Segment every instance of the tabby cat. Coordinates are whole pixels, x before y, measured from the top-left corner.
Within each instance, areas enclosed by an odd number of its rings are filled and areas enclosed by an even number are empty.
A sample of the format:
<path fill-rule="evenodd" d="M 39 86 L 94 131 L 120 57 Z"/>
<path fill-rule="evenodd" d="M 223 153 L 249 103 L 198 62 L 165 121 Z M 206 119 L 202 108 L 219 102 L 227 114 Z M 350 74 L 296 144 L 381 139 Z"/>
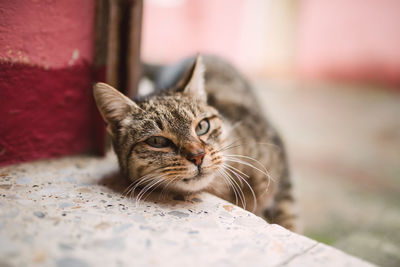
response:
<path fill-rule="evenodd" d="M 121 172 L 133 182 L 129 189 L 133 191 L 139 189 L 137 200 L 156 188 L 188 194 L 201 191 L 206 191 L 238 205 L 263 217 L 269 222 L 279 224 L 291 230 L 296 230 L 295 215 L 292 210 L 293 202 L 291 183 L 283 144 L 278 134 L 263 115 L 255 97 L 248 83 L 236 69 L 222 59 L 211 56 L 198 56 L 193 61 L 186 60 L 177 67 L 157 69 L 157 75 L 147 75 L 155 79 L 154 84 L 170 88 L 159 90 L 147 96 L 132 100 L 122 94 L 107 84 L 97 83 L 94 87 L 94 96 L 101 114 L 106 123 L 108 132 L 111 136 L 114 149 L 119 161 Z"/>

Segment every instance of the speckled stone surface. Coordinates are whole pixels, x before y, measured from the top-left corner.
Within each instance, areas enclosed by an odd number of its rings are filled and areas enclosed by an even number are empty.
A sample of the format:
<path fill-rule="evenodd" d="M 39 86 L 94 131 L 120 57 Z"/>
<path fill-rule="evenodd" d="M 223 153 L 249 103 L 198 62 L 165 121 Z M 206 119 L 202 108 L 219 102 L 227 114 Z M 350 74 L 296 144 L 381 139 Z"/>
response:
<path fill-rule="evenodd" d="M 122 192 L 128 185 L 127 181 L 118 176 L 118 168 L 114 156 L 110 154 L 102 159 L 86 156 L 72 157 L 12 166 L 0 169 L 0 266 L 46 266 L 69 267 L 104 266 L 360 266 L 372 266 L 366 262 L 302 236 L 292 233 L 277 225 L 270 225 L 260 218 L 229 203 L 209 194 L 200 194 L 188 197 L 166 196 L 163 201 L 148 200 L 136 204 L 132 198 L 124 197 Z"/>

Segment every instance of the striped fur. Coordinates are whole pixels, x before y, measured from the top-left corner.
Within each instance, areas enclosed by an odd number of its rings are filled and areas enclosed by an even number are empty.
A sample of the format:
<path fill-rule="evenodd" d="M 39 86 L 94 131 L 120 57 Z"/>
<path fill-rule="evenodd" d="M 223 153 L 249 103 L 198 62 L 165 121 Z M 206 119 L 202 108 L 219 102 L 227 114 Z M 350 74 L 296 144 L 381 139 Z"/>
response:
<path fill-rule="evenodd" d="M 94 93 L 97 104 L 112 137 L 113 146 L 118 158 L 121 170 L 133 183 L 129 189 L 133 191 L 139 188 L 138 199 L 142 198 L 146 193 L 158 188 L 170 191 L 189 193 L 201 191 L 207 191 L 266 218 L 270 223 L 277 223 L 292 230 L 296 230 L 296 221 L 292 209 L 293 204 L 292 189 L 283 143 L 274 129 L 264 117 L 247 81 L 229 64 L 218 58 L 207 56 L 197 58 L 194 64 L 187 60 L 183 65 L 177 67 L 183 71 L 175 72 L 180 77 L 170 77 L 170 81 L 161 81 L 171 89 L 159 90 L 151 95 L 133 101 L 125 97 L 106 84 L 95 84 Z M 153 136 L 160 136 L 170 140 L 169 146 L 158 148 L 150 146 L 147 139 Z M 198 136 L 195 130 L 202 119 L 208 119 L 210 127 L 206 134 Z M 204 152 L 200 166 L 196 164 L 187 157 L 194 154 L 194 149 Z"/>

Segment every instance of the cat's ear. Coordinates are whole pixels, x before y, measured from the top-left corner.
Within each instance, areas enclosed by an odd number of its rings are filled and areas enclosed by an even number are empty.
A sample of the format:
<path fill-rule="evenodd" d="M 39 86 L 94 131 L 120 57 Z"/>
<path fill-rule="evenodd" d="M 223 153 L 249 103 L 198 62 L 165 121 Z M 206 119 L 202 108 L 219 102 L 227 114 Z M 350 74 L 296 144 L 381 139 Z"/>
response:
<path fill-rule="evenodd" d="M 178 85 L 178 90 L 184 93 L 192 96 L 200 100 L 206 101 L 207 97 L 205 89 L 205 81 L 204 77 L 205 73 L 205 67 L 201 55 L 198 55 L 194 63 L 183 79 Z"/>
<path fill-rule="evenodd" d="M 96 83 L 93 88 L 93 92 L 96 103 L 99 110 L 103 118 L 107 125 L 107 131 L 113 136 L 112 130 L 114 124 L 118 122 L 125 118 L 128 112 L 136 109 L 140 109 L 135 102 L 130 99 L 111 86 L 107 84 L 103 83 Z"/>

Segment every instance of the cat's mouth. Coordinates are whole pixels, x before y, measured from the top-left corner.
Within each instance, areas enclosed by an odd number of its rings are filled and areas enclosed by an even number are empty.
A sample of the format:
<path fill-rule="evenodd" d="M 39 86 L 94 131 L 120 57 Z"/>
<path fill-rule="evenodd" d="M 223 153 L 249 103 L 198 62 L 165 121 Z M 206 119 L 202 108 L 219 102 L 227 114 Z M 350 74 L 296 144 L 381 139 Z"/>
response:
<path fill-rule="evenodd" d="M 211 181 L 214 177 L 209 171 L 205 171 L 201 169 L 197 171 L 195 175 L 188 177 L 182 179 L 178 182 L 175 185 L 177 189 L 186 192 L 196 192 L 201 190 L 208 186 Z"/>
<path fill-rule="evenodd" d="M 200 169 L 197 174 L 195 176 L 187 178 L 184 178 L 182 181 L 186 183 L 190 181 L 200 180 L 200 179 L 204 177 L 204 174 Z"/>

